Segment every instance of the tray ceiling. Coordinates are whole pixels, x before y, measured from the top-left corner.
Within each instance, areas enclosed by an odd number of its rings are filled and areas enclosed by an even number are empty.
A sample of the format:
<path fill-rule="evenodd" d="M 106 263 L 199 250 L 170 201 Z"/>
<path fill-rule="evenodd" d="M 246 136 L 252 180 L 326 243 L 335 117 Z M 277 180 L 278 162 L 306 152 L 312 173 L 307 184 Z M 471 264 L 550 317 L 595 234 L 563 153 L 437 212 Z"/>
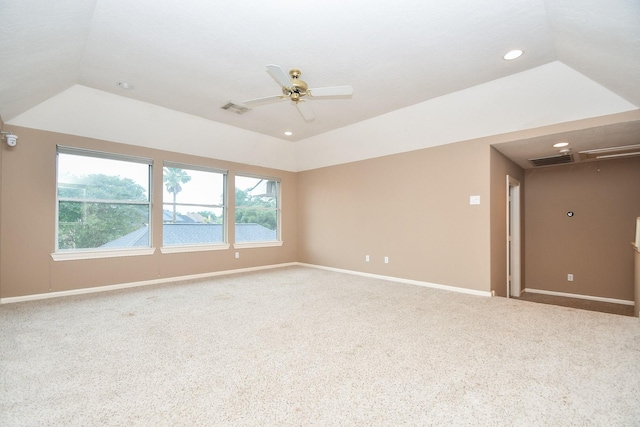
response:
<path fill-rule="evenodd" d="M 329 0 L 294 3 L 275 0 L 270 2 L 189 0 L 181 2 L 165 0 L 88 0 L 40 1 L 6 0 L 0 3 L 0 58 L 0 115 L 8 124 L 35 107 L 78 85 L 286 141 L 299 141 L 315 137 L 383 115 L 556 62 L 570 68 L 637 109 L 640 103 L 640 3 L 632 0 L 587 1 L 563 0 L 468 0 L 396 1 L 377 0 L 349 2 Z M 229 101 L 237 101 L 279 94 L 279 88 L 265 71 L 265 64 L 278 64 L 284 69 L 299 68 L 310 87 L 353 85 L 354 95 L 348 99 L 311 99 L 316 119 L 306 123 L 289 100 L 256 108 L 241 115 L 220 108 Z M 501 56 L 515 47 L 525 52 L 517 60 L 505 61 Z M 127 82 L 134 86 L 132 90 L 123 90 L 117 82 Z M 289 137 L 283 135 L 285 129 L 294 133 Z M 541 105 L 539 115 L 544 116 L 545 107 Z"/>

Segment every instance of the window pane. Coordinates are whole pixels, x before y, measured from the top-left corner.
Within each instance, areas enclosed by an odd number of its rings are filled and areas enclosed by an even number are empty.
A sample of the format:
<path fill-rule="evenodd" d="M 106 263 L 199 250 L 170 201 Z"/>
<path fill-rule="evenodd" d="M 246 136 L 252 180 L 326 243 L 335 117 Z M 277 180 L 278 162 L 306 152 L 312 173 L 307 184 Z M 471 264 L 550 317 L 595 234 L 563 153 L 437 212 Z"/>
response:
<path fill-rule="evenodd" d="M 209 171 L 184 167 L 176 167 L 180 165 L 171 164 L 172 167 L 163 167 L 163 246 L 224 243 L 226 234 L 224 221 L 225 185 L 225 174 L 221 172 Z"/>
<path fill-rule="evenodd" d="M 87 151 L 87 155 L 58 152 L 57 188 L 58 204 L 57 230 L 58 234 L 58 250 L 137 247 L 150 247 L 148 227 L 150 216 L 149 186 L 150 164 L 133 161 L 106 158 L 100 154 Z"/>
<path fill-rule="evenodd" d="M 138 246 L 149 246 L 148 226 L 149 210 L 148 205 L 94 203 L 59 201 L 58 244 L 58 249 L 118 248 Z"/>
<path fill-rule="evenodd" d="M 276 207 L 277 197 L 278 193 L 277 188 L 278 182 L 264 178 L 260 178 L 236 176 L 236 184 L 235 188 L 236 194 L 236 206 L 249 206 Z"/>
<path fill-rule="evenodd" d="M 163 180 L 164 184 L 163 193 L 163 200 L 165 204 L 172 203 L 199 205 L 214 205 L 223 206 L 224 202 L 224 176 L 222 173 L 202 171 L 185 168 L 171 168 L 165 167 L 163 170 Z"/>
<path fill-rule="evenodd" d="M 235 187 L 236 204 L 235 215 L 235 242 L 253 242 L 274 241 L 278 240 L 279 217 L 278 212 L 278 190 L 279 182 L 275 179 L 241 176 L 236 176 Z"/>
<path fill-rule="evenodd" d="M 236 209 L 235 242 L 248 242 L 277 241 L 277 214 L 276 210 L 269 210 L 246 208 Z"/>
<path fill-rule="evenodd" d="M 59 153 L 58 158 L 58 198 L 71 198 L 81 200 L 101 200 L 148 201 L 149 196 L 149 165 L 116 160 L 97 158 Z"/>
<path fill-rule="evenodd" d="M 164 205 L 163 218 L 163 246 L 176 245 L 225 243 L 224 222 L 224 208 L 211 208 L 199 206 L 180 206 L 176 209 L 174 222 L 173 204 Z"/>
<path fill-rule="evenodd" d="M 184 206 L 182 205 L 178 206 L 170 204 L 165 204 L 163 210 L 163 224 L 176 223 L 207 223 L 222 224 L 224 219 L 224 208 L 214 208 L 202 206 L 190 205 Z M 176 208 L 174 213 L 174 207 Z"/>

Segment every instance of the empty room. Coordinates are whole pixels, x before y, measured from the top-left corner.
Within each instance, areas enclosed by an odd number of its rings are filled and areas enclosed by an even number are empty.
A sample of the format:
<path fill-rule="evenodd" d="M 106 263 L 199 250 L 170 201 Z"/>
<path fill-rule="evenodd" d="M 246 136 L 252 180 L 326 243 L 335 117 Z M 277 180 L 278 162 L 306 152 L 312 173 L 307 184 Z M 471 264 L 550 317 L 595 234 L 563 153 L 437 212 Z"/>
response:
<path fill-rule="evenodd" d="M 640 425 L 640 4 L 634 1 L 498 0 L 303 2 L 124 0 L 2 0 L 0 9 L 0 424 L 4 426 L 171 425 L 251 426 L 532 425 Z"/>

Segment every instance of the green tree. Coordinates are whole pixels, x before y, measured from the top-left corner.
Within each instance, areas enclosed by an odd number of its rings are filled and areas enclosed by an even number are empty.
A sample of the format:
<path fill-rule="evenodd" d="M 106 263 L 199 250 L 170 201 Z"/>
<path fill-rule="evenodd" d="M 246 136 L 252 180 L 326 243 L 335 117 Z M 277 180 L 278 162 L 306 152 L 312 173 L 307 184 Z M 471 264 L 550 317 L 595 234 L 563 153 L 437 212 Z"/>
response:
<path fill-rule="evenodd" d="M 181 168 L 177 168 L 165 167 L 164 169 L 163 180 L 165 184 L 167 191 L 173 195 L 173 215 L 172 222 L 175 223 L 176 221 L 176 202 L 177 194 L 183 190 L 181 184 L 187 183 L 191 181 L 191 176 Z"/>
<path fill-rule="evenodd" d="M 235 195 L 236 205 L 235 216 L 236 223 L 256 223 L 272 230 L 276 229 L 277 225 L 276 210 L 276 199 L 273 197 L 251 196 L 248 191 L 235 188 Z"/>
<path fill-rule="evenodd" d="M 131 179 L 101 174 L 93 174 L 81 178 L 75 185 L 60 186 L 58 193 L 60 199 L 58 213 L 58 245 L 60 249 L 96 248 L 138 229 L 148 223 L 149 217 L 148 205 L 141 205 L 127 202 L 148 201 L 148 197 L 145 189 Z"/>

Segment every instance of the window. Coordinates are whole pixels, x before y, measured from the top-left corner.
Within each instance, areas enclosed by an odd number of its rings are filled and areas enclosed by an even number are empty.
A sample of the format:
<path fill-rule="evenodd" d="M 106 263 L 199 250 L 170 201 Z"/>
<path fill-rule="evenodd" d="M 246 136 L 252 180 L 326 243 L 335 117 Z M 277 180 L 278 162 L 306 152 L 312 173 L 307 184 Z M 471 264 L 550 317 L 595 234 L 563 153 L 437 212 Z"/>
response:
<path fill-rule="evenodd" d="M 208 245 L 226 242 L 225 220 L 226 214 L 226 171 L 217 170 L 201 167 L 165 162 L 163 169 L 163 246 Z"/>
<path fill-rule="evenodd" d="M 275 242 L 280 240 L 280 212 L 279 195 L 280 179 L 245 175 L 236 175 L 235 180 L 235 241 L 240 243 L 245 242 Z"/>
<path fill-rule="evenodd" d="M 149 225 L 150 221 L 150 180 L 152 165 L 151 159 L 146 159 L 59 146 L 57 150 L 57 243 L 56 252 L 63 251 L 98 249 L 102 250 L 138 247 L 150 247 Z"/>

